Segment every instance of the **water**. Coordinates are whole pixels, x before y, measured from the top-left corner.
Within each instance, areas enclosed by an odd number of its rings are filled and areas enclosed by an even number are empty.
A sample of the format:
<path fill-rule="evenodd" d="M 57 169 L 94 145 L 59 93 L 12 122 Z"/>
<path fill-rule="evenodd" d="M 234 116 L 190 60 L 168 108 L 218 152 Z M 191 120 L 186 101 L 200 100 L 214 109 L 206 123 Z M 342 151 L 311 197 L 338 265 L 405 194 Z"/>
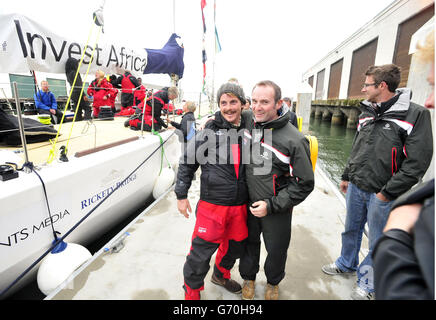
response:
<path fill-rule="evenodd" d="M 316 136 L 318 143 L 318 159 L 317 164 L 324 170 L 327 175 L 338 188 L 340 183 L 342 174 L 351 151 L 352 144 L 356 130 L 354 129 L 347 129 L 345 124 L 340 126 L 334 125 L 327 121 L 323 121 L 319 119 L 310 118 L 309 134 Z"/>

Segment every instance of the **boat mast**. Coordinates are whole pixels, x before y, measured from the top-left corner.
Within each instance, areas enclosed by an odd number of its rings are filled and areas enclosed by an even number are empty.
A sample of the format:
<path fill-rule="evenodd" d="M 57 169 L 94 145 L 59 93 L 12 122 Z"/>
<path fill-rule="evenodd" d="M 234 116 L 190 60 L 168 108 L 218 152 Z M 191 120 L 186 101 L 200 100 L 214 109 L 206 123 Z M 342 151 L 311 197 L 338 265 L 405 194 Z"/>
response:
<path fill-rule="evenodd" d="M 216 34 L 214 31 L 214 49 L 213 55 L 212 78 L 212 88 L 210 106 L 210 113 L 214 113 L 213 112 L 215 105 L 215 89 L 214 85 L 215 79 L 215 62 L 217 47 Z M 215 31 L 216 25 L 216 0 L 214 0 L 214 20 L 213 18 L 214 25 L 214 29 Z"/>

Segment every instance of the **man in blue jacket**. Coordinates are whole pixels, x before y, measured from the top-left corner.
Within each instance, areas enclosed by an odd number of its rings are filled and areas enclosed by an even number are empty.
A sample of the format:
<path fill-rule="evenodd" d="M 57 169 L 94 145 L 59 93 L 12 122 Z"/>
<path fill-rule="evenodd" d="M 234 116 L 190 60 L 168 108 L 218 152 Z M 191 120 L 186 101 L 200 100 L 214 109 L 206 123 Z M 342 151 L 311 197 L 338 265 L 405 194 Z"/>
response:
<path fill-rule="evenodd" d="M 38 114 L 47 114 L 51 116 L 51 123 L 54 124 L 59 123 L 63 116 L 63 114 L 58 108 L 55 96 L 49 89 L 49 85 L 47 81 L 41 81 L 41 89 L 34 96 L 35 104 Z M 56 118 L 53 117 L 56 116 Z"/>

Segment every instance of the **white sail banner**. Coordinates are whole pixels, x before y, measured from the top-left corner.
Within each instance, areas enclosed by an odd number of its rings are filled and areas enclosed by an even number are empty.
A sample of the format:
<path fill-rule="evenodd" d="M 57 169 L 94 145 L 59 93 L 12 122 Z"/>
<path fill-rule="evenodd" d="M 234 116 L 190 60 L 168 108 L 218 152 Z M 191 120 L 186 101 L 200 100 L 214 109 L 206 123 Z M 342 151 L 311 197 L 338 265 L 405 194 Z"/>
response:
<path fill-rule="evenodd" d="M 65 63 L 68 58 L 73 57 L 80 61 L 84 51 L 85 53 L 80 72 L 85 74 L 91 59 L 93 49 L 94 53 L 90 69 L 90 75 L 99 69 L 108 74 L 121 74 L 126 70 L 130 71 L 134 76 L 141 76 L 147 64 L 147 53 L 145 49 L 135 51 L 126 47 L 113 44 L 101 43 L 95 44 L 95 37 L 85 49 L 86 44 L 67 39 L 52 32 L 42 25 L 24 16 L 15 14 L 0 15 L 0 73 L 27 73 L 31 70 L 52 73 L 65 73 Z M 96 25 L 94 34 L 98 33 Z"/>

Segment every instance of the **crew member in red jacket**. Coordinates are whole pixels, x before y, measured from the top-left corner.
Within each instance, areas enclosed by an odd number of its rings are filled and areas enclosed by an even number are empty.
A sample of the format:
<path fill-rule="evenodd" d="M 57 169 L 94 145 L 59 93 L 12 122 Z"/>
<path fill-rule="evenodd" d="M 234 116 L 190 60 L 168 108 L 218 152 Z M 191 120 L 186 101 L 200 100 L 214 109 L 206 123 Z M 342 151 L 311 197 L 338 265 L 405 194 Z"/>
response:
<path fill-rule="evenodd" d="M 96 79 L 92 82 L 88 88 L 87 93 L 89 96 L 93 96 L 93 115 L 95 118 L 98 117 L 100 111 L 100 107 L 105 106 L 111 106 L 111 97 L 116 95 L 115 93 L 116 89 L 106 80 L 104 71 L 98 70 L 95 75 Z"/>
<path fill-rule="evenodd" d="M 165 104 L 168 104 L 170 100 L 175 100 L 178 96 L 178 91 L 177 87 L 166 87 L 161 90 L 157 91 L 153 93 L 152 97 L 147 98 L 144 109 L 144 102 L 141 102 L 138 107 L 137 113 L 125 122 L 125 127 L 130 126 L 134 130 L 140 130 L 142 125 L 141 124 L 142 117 L 144 120 L 144 130 L 150 132 L 152 128 L 152 118 L 154 121 L 154 130 L 157 131 L 161 130 L 163 126 L 163 128 L 167 128 L 168 126 L 163 119 L 161 119 L 162 108 L 163 108 Z M 154 102 L 154 112 L 152 115 L 152 105 Z M 167 115 L 167 122 L 169 122 L 169 119 Z M 142 112 L 144 112 L 144 117 L 142 116 Z"/>
<path fill-rule="evenodd" d="M 139 84 L 139 88 L 137 88 L 134 92 L 134 105 L 137 106 L 142 102 L 143 102 L 146 96 L 146 88 L 143 84 L 142 86 L 142 80 L 139 76 L 137 79 Z"/>
<path fill-rule="evenodd" d="M 123 108 L 130 107 L 134 106 L 134 94 L 135 88 L 139 87 L 141 85 L 138 81 L 129 71 L 125 71 L 124 75 L 121 76 L 117 78 L 116 83 L 117 86 L 121 86 L 122 91 L 121 96 L 121 104 Z"/>

